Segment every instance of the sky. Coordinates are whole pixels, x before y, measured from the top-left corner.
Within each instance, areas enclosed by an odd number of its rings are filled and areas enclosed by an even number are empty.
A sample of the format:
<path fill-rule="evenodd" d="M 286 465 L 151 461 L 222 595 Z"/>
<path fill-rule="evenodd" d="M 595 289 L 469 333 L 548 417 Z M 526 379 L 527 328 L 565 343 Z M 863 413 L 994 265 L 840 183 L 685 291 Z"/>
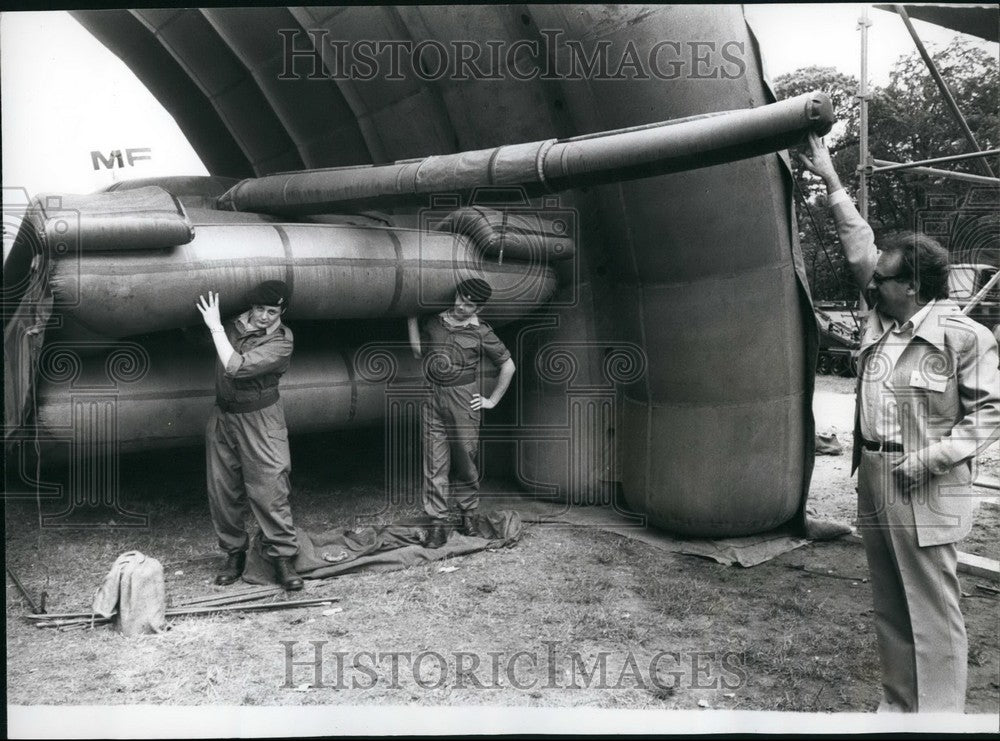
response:
<path fill-rule="evenodd" d="M 16 202 L 22 189 L 30 196 L 43 192 L 87 193 L 107 185 L 116 178 L 185 174 L 206 174 L 206 170 L 170 116 L 123 63 L 96 41 L 64 11 L 4 13 L 0 18 L 0 84 L 2 88 L 3 187 L 5 204 Z M 860 35 L 856 29 L 862 6 L 845 4 L 813 5 L 748 5 L 745 12 L 760 40 L 768 74 L 772 77 L 812 64 L 832 66 L 848 74 L 859 75 Z M 878 85 L 887 83 L 890 66 L 901 55 L 914 48 L 898 16 L 872 8 L 870 80 Z M 95 169 L 91 152 L 150 147 L 149 157 L 121 170 Z M 913 21 L 925 43 L 945 43 L 957 34 L 920 21 Z M 997 44 L 981 43 L 996 54 Z"/>
<path fill-rule="evenodd" d="M 807 66 L 832 66 L 844 73 L 860 78 L 860 33 L 857 27 L 864 7 L 860 4 L 766 4 L 745 6 L 745 14 L 758 37 L 767 70 L 771 78 Z M 890 70 L 899 57 L 912 53 L 916 49 L 901 19 L 896 14 L 869 7 L 869 82 L 883 87 L 888 84 Z M 998 55 L 998 44 L 984 41 L 912 18 L 916 31 L 926 46 L 945 45 L 955 37 L 962 37 Z"/>
<path fill-rule="evenodd" d="M 65 11 L 6 13 L 0 16 L 0 85 L 2 89 L 3 188 L 25 187 L 32 197 L 40 192 L 87 193 L 111 183 L 114 171 L 94 169 L 90 151 L 151 147 L 151 159 L 129 168 L 133 177 L 179 174 L 208 174 L 172 118 L 123 63 L 95 39 Z"/>

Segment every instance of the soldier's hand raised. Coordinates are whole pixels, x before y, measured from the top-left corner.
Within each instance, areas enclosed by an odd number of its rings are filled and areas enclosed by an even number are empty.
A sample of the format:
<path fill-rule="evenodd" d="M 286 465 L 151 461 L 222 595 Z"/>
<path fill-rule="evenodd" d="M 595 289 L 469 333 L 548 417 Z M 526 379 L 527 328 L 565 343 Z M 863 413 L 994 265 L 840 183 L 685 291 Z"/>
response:
<path fill-rule="evenodd" d="M 199 295 L 199 301 L 196 306 L 202 315 L 204 321 L 210 330 L 215 331 L 223 328 L 220 316 L 219 307 L 219 294 L 216 292 L 209 291 L 207 301 L 203 295 Z"/>

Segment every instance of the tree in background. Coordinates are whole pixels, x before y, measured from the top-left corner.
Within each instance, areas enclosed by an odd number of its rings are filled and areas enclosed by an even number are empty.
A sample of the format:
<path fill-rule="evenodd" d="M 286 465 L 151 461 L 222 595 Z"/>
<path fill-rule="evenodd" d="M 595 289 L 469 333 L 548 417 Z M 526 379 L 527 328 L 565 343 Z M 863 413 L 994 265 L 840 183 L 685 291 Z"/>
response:
<path fill-rule="evenodd" d="M 797 196 L 795 200 L 799 237 L 811 290 L 814 300 L 840 300 L 853 301 L 857 294 L 841 250 L 836 248 L 837 238 L 833 221 L 825 207 L 825 187 L 793 156 L 791 160 Z M 816 90 L 826 93 L 831 99 L 837 124 L 827 138 L 830 151 L 839 174 L 848 190 L 857 190 L 857 158 L 859 110 L 856 95 L 859 83 L 855 77 L 839 72 L 833 67 L 810 66 L 779 77 L 773 82 L 777 99 L 785 99 Z M 809 209 L 803 205 L 803 200 L 809 204 Z"/>
<path fill-rule="evenodd" d="M 972 151 L 916 50 L 895 62 L 888 87 L 870 87 L 869 144 L 873 158 L 903 163 Z M 878 175 L 869 179 L 869 220 L 876 232 L 899 229 L 917 229 L 934 203 L 952 204 L 945 213 L 946 233 L 935 236 L 954 252 L 953 261 L 997 262 L 997 243 L 988 236 L 1000 233 L 1000 219 L 994 214 L 964 212 L 960 208 L 975 185 L 946 178 L 936 178 L 906 172 Z M 1000 142 L 1000 68 L 995 57 L 960 37 L 931 54 L 982 149 L 996 148 Z M 796 204 L 800 238 L 814 299 L 855 301 L 857 290 L 844 266 L 831 218 L 815 179 L 793 158 L 797 186 L 810 207 L 821 236 L 817 234 L 801 201 Z M 855 195 L 858 185 L 859 110 L 856 78 L 827 67 L 807 67 L 775 79 L 775 93 L 780 100 L 817 88 L 831 96 L 839 123 L 828 137 L 833 161 L 847 189 Z M 941 168 L 984 174 L 974 160 L 945 164 Z M 975 244 L 951 236 L 976 231 Z M 986 200 L 997 204 L 996 188 Z M 823 244 L 834 263 L 832 267 L 823 252 Z"/>

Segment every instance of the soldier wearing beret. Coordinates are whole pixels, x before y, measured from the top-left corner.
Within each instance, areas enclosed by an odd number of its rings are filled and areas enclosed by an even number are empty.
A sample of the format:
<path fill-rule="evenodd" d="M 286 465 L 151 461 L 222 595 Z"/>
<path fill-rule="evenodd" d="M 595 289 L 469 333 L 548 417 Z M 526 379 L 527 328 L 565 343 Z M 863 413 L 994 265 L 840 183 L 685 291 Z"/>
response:
<path fill-rule="evenodd" d="M 479 474 L 477 464 L 479 444 L 479 427 L 482 410 L 495 408 L 507 389 L 516 369 L 511 354 L 486 322 L 479 320 L 478 315 L 493 293 L 490 285 L 482 279 L 472 278 L 458 283 L 452 306 L 439 314 L 429 316 L 421 322 L 415 317 L 408 321 L 409 338 L 415 357 L 426 355 L 424 370 L 432 392 L 422 409 L 423 467 L 423 508 L 432 523 L 427 542 L 427 547 L 438 548 L 446 543 L 448 531 L 448 497 L 453 494 L 461 516 L 460 532 L 465 535 L 475 535 L 474 517 L 479 501 Z M 490 395 L 481 395 L 480 363 L 484 356 L 499 369 L 499 375 Z"/>
<path fill-rule="evenodd" d="M 219 293 L 209 292 L 207 301 L 202 295 L 197 306 L 210 331 L 218 357 L 215 376 L 216 402 L 206 428 L 207 487 L 211 515 L 220 545 L 227 555 L 226 564 L 215 580 L 220 586 L 234 583 L 243 573 L 249 540 L 243 521 L 248 505 L 262 531 L 265 555 L 274 560 L 276 579 L 287 591 L 302 589 L 303 582 L 292 566 L 298 547 L 289 501 L 291 464 L 286 425 L 278 387 L 280 377 L 288 370 L 293 347 L 293 334 L 281 320 L 289 305 L 290 293 L 286 283 L 272 280 L 260 283 L 248 296 L 249 309 L 224 325 L 219 316 Z"/>

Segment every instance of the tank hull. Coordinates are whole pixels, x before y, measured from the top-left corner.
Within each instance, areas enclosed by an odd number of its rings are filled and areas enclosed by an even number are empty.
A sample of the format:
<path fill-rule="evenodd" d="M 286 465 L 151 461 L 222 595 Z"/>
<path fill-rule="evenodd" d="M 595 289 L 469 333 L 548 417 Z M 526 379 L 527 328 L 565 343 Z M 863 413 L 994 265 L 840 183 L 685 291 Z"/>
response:
<path fill-rule="evenodd" d="M 122 341 L 107 345 L 101 350 L 82 357 L 71 343 L 53 343 L 43 352 L 35 428 L 41 443 L 51 445 L 76 440 L 96 450 L 114 449 L 122 453 L 205 444 L 205 425 L 215 402 L 214 379 L 215 358 L 211 347 L 183 346 L 173 337 L 161 337 L 142 342 Z M 394 389 L 418 399 L 423 383 L 419 361 L 403 348 L 343 348 L 332 342 L 324 346 L 314 342 L 295 351 L 290 369 L 280 380 L 280 394 L 290 434 L 380 425 L 387 416 L 387 400 Z"/>

